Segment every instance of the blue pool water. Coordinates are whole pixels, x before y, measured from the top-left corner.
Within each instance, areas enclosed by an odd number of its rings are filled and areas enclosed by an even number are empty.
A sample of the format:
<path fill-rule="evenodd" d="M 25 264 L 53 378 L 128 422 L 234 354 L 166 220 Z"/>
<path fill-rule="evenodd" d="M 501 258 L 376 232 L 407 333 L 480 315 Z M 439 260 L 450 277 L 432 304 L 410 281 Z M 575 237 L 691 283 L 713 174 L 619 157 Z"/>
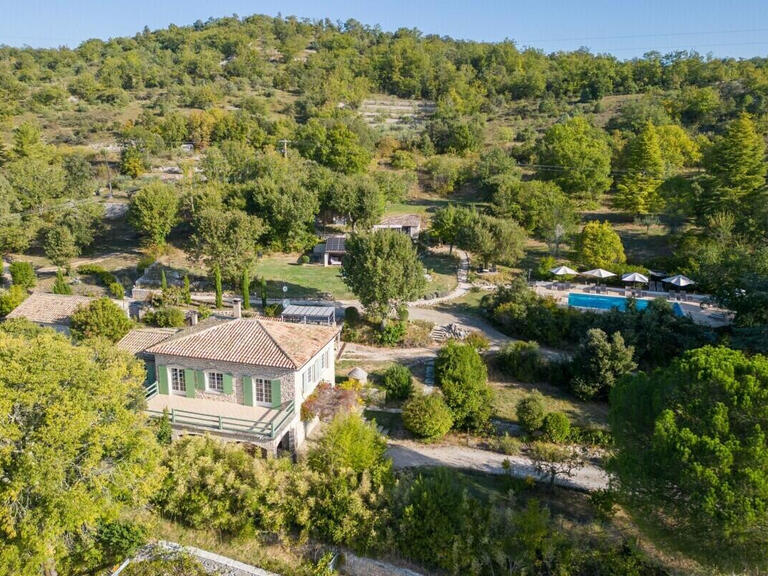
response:
<path fill-rule="evenodd" d="M 585 294 L 579 293 L 569 293 L 568 300 L 568 304 L 572 307 L 596 309 L 606 310 L 615 309 L 622 311 L 626 311 L 627 307 L 627 298 L 614 296 Z M 646 308 L 651 300 L 640 299 L 636 300 L 637 310 L 642 310 Z M 675 302 L 672 307 L 676 316 L 685 316 L 684 312 L 679 303 Z"/>

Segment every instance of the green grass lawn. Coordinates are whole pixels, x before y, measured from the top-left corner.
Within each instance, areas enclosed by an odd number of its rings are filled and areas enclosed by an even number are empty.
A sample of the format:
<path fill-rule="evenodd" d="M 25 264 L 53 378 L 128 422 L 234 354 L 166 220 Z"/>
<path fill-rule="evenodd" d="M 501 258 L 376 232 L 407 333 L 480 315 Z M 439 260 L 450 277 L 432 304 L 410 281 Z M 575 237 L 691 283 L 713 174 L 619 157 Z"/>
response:
<path fill-rule="evenodd" d="M 517 423 L 516 408 L 518 402 L 536 390 L 542 393 L 546 411 L 557 411 L 564 412 L 575 425 L 599 428 L 607 428 L 608 405 L 604 403 L 579 401 L 554 386 L 543 384 L 527 384 L 503 380 L 496 374 L 490 374 L 489 383 L 495 392 L 494 405 L 494 416 Z"/>
<path fill-rule="evenodd" d="M 255 275 L 265 277 L 267 281 L 267 292 L 269 298 L 319 298 L 327 294 L 339 299 L 354 299 L 354 295 L 343 282 L 340 273 L 340 267 L 336 266 L 324 267 L 318 264 L 309 264 L 301 265 L 297 264 L 298 255 L 287 255 L 281 254 L 261 258 L 255 269 Z M 287 293 L 282 291 L 282 286 L 287 286 Z"/>
<path fill-rule="evenodd" d="M 355 299 L 354 295 L 344 283 L 341 277 L 339 265 L 324 267 L 320 264 L 297 265 L 298 255 L 277 254 L 262 258 L 257 265 L 254 272 L 258 276 L 264 276 L 267 281 L 268 298 L 320 298 L 328 296 L 337 299 Z M 450 292 L 457 285 L 456 274 L 457 262 L 455 258 L 450 258 L 446 255 L 432 254 L 424 254 L 423 259 L 425 267 L 431 273 L 432 281 L 427 283 L 425 294 Z M 287 293 L 282 291 L 283 286 L 287 286 Z"/>

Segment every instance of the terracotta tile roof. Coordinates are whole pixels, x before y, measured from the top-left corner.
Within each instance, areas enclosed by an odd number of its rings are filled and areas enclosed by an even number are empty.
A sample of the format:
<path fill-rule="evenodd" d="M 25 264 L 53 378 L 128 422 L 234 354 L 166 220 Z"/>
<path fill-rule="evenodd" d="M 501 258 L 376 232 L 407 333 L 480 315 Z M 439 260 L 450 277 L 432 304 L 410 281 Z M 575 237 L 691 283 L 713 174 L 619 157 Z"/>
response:
<path fill-rule="evenodd" d="M 236 363 L 292 369 L 299 369 L 337 335 L 341 328 L 317 325 L 299 324 L 252 318 L 219 322 L 202 330 L 182 331 L 169 339 L 147 349 L 148 353 Z"/>
<path fill-rule="evenodd" d="M 79 306 L 89 304 L 93 299 L 88 297 L 72 295 L 61 295 L 46 293 L 33 293 L 15 309 L 6 316 L 7 319 L 18 318 L 23 318 L 36 323 L 45 324 L 68 325 L 71 316 Z"/>
<path fill-rule="evenodd" d="M 117 343 L 117 347 L 133 354 L 139 354 L 147 349 L 164 341 L 175 334 L 179 330 L 172 328 L 144 328 L 140 329 L 134 329 L 130 331 Z"/>

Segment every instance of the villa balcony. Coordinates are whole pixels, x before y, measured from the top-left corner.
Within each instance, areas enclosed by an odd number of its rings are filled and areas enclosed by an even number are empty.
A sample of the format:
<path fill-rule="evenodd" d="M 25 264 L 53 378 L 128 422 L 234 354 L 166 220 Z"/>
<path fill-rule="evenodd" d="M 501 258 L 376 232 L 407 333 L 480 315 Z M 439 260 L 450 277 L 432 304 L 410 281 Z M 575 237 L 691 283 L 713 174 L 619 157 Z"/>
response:
<path fill-rule="evenodd" d="M 258 406 L 246 406 L 229 402 L 188 398 L 186 396 L 158 394 L 157 381 L 146 386 L 147 412 L 151 417 L 160 418 L 166 409 L 172 425 L 184 428 L 245 437 L 250 437 L 255 441 L 267 441 L 275 439 L 286 424 L 293 420 L 295 410 L 293 401 L 278 409 Z"/>

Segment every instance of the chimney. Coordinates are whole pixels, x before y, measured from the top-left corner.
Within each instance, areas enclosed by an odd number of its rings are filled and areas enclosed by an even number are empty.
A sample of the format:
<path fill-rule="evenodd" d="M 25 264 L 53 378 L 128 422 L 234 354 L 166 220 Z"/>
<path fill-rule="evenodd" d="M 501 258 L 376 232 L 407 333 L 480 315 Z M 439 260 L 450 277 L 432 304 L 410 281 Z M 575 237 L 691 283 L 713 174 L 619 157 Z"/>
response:
<path fill-rule="evenodd" d="M 191 310 L 190 313 L 190 326 L 194 326 L 198 324 L 198 312 L 195 310 Z"/>
<path fill-rule="evenodd" d="M 232 302 L 233 304 L 233 317 L 236 319 L 240 319 L 242 315 L 241 306 L 242 302 L 242 298 L 233 298 Z"/>

